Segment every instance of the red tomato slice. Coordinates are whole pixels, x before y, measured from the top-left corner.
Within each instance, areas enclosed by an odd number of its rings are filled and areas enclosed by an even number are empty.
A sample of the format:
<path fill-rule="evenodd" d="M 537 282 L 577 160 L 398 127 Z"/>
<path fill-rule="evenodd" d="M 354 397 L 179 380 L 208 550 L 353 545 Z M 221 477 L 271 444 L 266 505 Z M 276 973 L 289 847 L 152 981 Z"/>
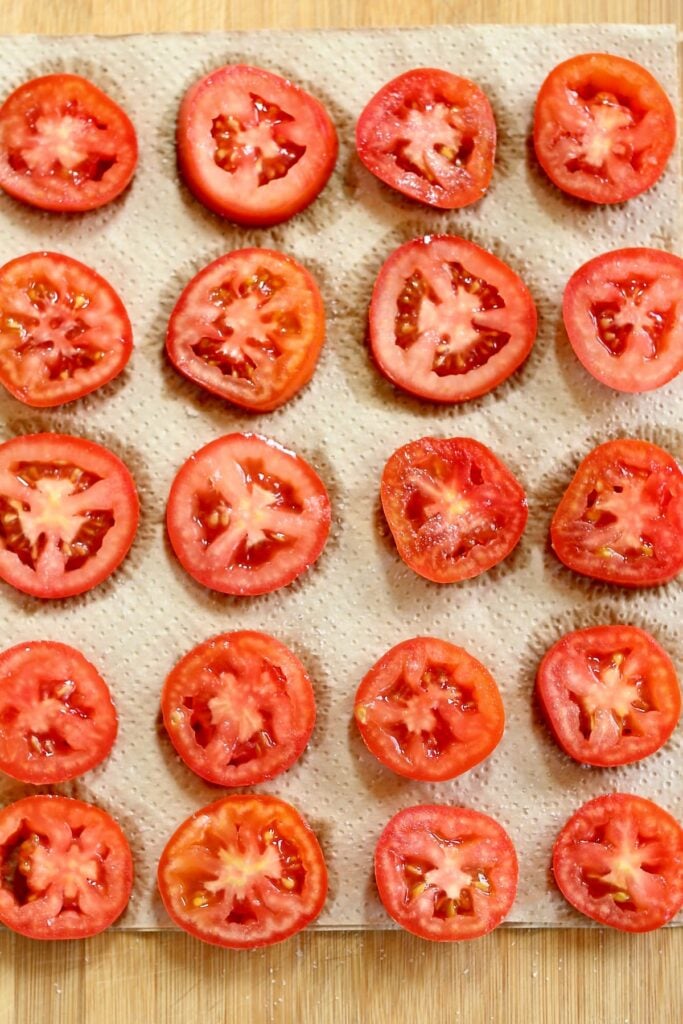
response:
<path fill-rule="evenodd" d="M 650 586 L 669 581 L 683 569 L 683 474 L 674 457 L 655 445 L 642 440 L 620 439 L 599 445 L 583 460 L 555 512 L 551 526 L 551 544 L 560 560 L 571 569 L 584 575 L 629 587 Z"/>
<path fill-rule="evenodd" d="M 338 147 L 336 132 L 327 112 L 320 102 L 295 84 L 263 69 L 241 65 L 230 65 L 215 70 L 198 81 L 186 93 L 179 111 L 177 137 L 179 167 L 188 186 L 198 199 L 211 210 L 240 224 L 262 226 L 275 224 L 288 219 L 310 204 L 324 187 L 335 165 Z"/>
<path fill-rule="evenodd" d="M 577 761 L 598 766 L 622 765 L 641 760 L 656 751 L 669 739 L 679 719 L 681 710 L 681 694 L 675 667 L 667 654 L 647 632 L 630 625 L 606 625 L 575 631 L 564 636 L 546 653 L 538 672 L 537 691 L 547 718 L 560 746 Z"/>
<path fill-rule="evenodd" d="M 227 254 L 207 266 L 192 279 L 181 295 L 170 318 L 166 342 L 167 353 L 175 367 L 188 378 L 213 393 L 251 411 L 271 411 L 290 399 L 312 376 L 325 336 L 325 315 L 322 297 L 313 277 L 291 257 L 267 249 L 246 249 Z"/>
<path fill-rule="evenodd" d="M 306 822 L 292 806 L 277 798 L 264 795 L 246 794 L 229 796 L 197 811 L 178 828 L 165 847 L 159 864 L 158 881 L 161 897 L 172 920 L 187 932 L 206 942 L 230 948 L 251 948 L 273 944 L 287 938 L 306 927 L 321 912 L 327 893 L 327 869 L 318 841 Z"/>
<path fill-rule="evenodd" d="M 369 336 L 372 353 L 381 372 L 394 384 L 413 395 L 443 403 L 455 403 L 483 395 L 509 377 L 527 358 L 536 337 L 537 315 L 531 294 L 515 272 L 492 254 L 470 242 L 454 236 L 426 236 L 401 245 L 385 262 L 374 286 L 369 315 Z"/>
<path fill-rule="evenodd" d="M 591 202 L 605 204 L 622 202 L 647 190 L 661 177 L 673 149 L 676 133 L 675 113 L 667 95 L 654 77 L 637 63 L 610 54 L 590 53 L 573 57 L 553 69 L 543 83 L 536 102 L 534 125 L 534 144 L 539 163 L 552 182 L 565 192 Z"/>
<path fill-rule="evenodd" d="M 383 510 L 400 556 L 407 565 L 421 576 L 438 583 L 451 583 L 477 576 L 507 557 L 520 540 L 529 514 L 524 490 L 509 469 L 484 445 L 470 438 L 425 438 L 409 443 L 392 454 L 386 464 L 381 480 L 381 499 Z"/>
<path fill-rule="evenodd" d="M 0 923 L 16 932 L 34 939 L 70 939 L 90 937 L 106 929 L 122 914 L 129 900 L 133 878 L 133 863 L 129 844 L 119 826 L 109 814 L 97 807 L 81 801 L 53 795 L 37 795 L 24 798 L 0 810 Z"/>
<path fill-rule="evenodd" d="M 391 187 L 412 198 L 432 206 L 447 209 L 460 208 L 475 202 L 484 195 L 492 177 L 496 143 L 496 128 L 492 109 L 484 92 L 473 82 L 445 71 L 434 69 L 413 69 L 390 81 L 372 98 L 361 114 L 356 127 L 356 144 L 359 156 L 369 171 Z"/>
<path fill-rule="evenodd" d="M 683 829 L 673 817 L 655 803 L 635 795 L 614 793 L 591 800 L 582 806 L 568 821 L 555 842 L 552 863 L 555 879 L 565 899 L 583 914 L 603 924 L 628 932 L 643 932 L 655 929 L 670 921 L 683 907 Z"/>
<path fill-rule="evenodd" d="M 424 939 L 439 941 L 454 941 L 478 938 L 496 928 L 508 914 L 516 896 L 518 873 L 516 852 L 509 836 L 496 821 L 483 813 L 460 807 L 431 805 L 410 807 L 401 811 L 391 819 L 380 836 L 375 853 L 375 874 L 380 897 L 388 913 L 402 927 Z"/>
<path fill-rule="evenodd" d="M 488 757 L 501 740 L 504 728 L 504 708 L 495 680 L 484 666 L 465 650 L 440 639 L 420 637 L 400 643 L 391 649 L 370 669 L 359 686 L 355 699 L 354 717 L 367 747 L 384 765 L 401 775 L 421 781 L 444 781 L 458 776 Z"/>
<path fill-rule="evenodd" d="M 55 74 L 31 80 L 14 91 L 0 108 L 0 187 L 13 197 L 38 208 L 56 212 L 80 212 L 95 209 L 113 200 L 127 187 L 135 170 L 138 152 L 135 130 L 127 115 L 111 98 L 84 77 L 66 74 Z"/>
<path fill-rule="evenodd" d="M 183 568 L 200 583 L 220 592 L 237 595 L 254 595 L 267 593 L 289 584 L 315 562 L 321 553 L 329 533 L 331 515 L 329 499 L 324 484 L 308 463 L 276 442 L 258 435 L 237 433 L 222 437 L 210 443 L 191 456 L 180 469 L 172 485 L 167 505 L 167 523 L 170 541 Z"/>
<path fill-rule="evenodd" d="M 0 268 L 0 383 L 16 398 L 32 407 L 52 407 L 82 397 L 114 378 L 126 366 L 132 351 L 132 329 L 123 303 L 110 284 L 91 268 L 67 256 L 46 252 L 38 252 L 19 257 Z"/>
<path fill-rule="evenodd" d="M 310 680 L 302 664 L 288 648 L 272 637 L 259 632 L 241 631 L 216 636 L 195 647 L 177 663 L 166 680 L 162 693 L 162 710 L 165 727 L 177 752 L 190 769 L 209 782 L 224 786 L 250 786 L 272 778 L 291 767 L 306 747 L 315 721 L 315 698 Z"/>
<path fill-rule="evenodd" d="M 624 392 L 643 392 L 656 389 L 673 379 L 683 368 L 683 260 L 673 254 L 654 249 L 632 248 L 606 253 L 587 262 L 572 275 L 564 291 L 563 316 L 569 340 L 579 360 L 591 374 L 605 385 Z"/>
<path fill-rule="evenodd" d="M 34 784 L 59 783 L 79 776 L 101 762 L 111 751 L 117 732 L 117 717 L 108 687 L 93 665 L 76 649 L 50 640 L 20 644 L 0 653 L 0 770 L 20 781 Z"/>
<path fill-rule="evenodd" d="M 107 578 L 118 566 L 130 548 L 138 525 L 139 507 L 134 481 L 125 465 L 108 449 L 79 437 L 48 433 L 16 437 L 0 445 L 0 577 L 25 593 L 42 598 L 63 598 L 87 591 Z"/>

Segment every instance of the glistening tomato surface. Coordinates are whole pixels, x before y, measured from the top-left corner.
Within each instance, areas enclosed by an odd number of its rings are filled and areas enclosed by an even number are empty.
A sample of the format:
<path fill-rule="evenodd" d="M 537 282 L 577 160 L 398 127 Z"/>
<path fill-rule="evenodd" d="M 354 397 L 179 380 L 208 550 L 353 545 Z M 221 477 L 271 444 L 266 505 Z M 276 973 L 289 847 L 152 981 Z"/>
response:
<path fill-rule="evenodd" d="M 681 692 L 674 665 L 666 653 L 647 632 L 630 625 L 605 625 L 579 630 L 562 637 L 545 655 L 538 671 L 537 689 L 544 711 L 560 746 L 577 761 L 598 766 L 622 765 L 640 760 L 657 750 L 667 741 L 677 724 L 681 709 Z"/>
<path fill-rule="evenodd" d="M 573 57 L 554 68 L 543 83 L 536 102 L 534 125 L 534 144 L 539 163 L 553 183 L 567 193 L 595 203 L 618 203 L 637 195 L 649 188 L 660 178 L 673 149 L 676 132 L 675 113 L 667 95 L 654 77 L 639 64 L 611 54 L 590 53 Z"/>
<path fill-rule="evenodd" d="M 207 587 L 233 595 L 255 595 L 269 592 L 289 584 L 317 560 L 326 542 L 330 526 L 330 503 L 324 484 L 308 463 L 274 441 L 254 434 L 230 434 L 213 441 L 191 456 L 178 472 L 170 491 L 167 508 L 167 523 L 170 540 L 178 559 L 187 572 Z"/>
<path fill-rule="evenodd" d="M 78 651 L 67 645 L 51 641 L 37 641 L 20 644 L 0 653 L 0 770 L 20 781 L 37 784 L 62 782 L 82 774 L 101 762 L 110 752 L 117 733 L 117 718 L 108 687 L 93 665 Z"/>
<path fill-rule="evenodd" d="M 186 286 L 171 315 L 166 342 L 169 358 L 180 372 L 209 391 L 251 411 L 269 411 L 281 405 L 294 395 L 312 376 L 325 337 L 325 318 L 323 300 L 313 277 L 291 257 L 271 250 L 245 249 L 227 254 L 204 268 Z"/>
<path fill-rule="evenodd" d="M 380 836 L 375 853 L 375 874 L 380 897 L 387 911 L 399 925 L 422 938 L 439 941 L 453 941 L 477 938 L 497 927 L 510 911 L 516 895 L 518 875 L 518 864 L 514 847 L 507 833 L 495 820 L 482 813 L 465 808 L 448 806 L 414 806 L 401 811 L 391 819 Z"/>
<path fill-rule="evenodd" d="M 524 490 L 509 469 L 484 445 L 470 438 L 427 438 L 411 442 L 394 452 L 386 463 L 381 482 L 381 502 L 390 529 L 401 557 L 411 569 L 433 582 L 450 583 L 474 577 L 496 565 L 510 553 L 519 541 L 526 525 L 528 511 Z"/>
<path fill-rule="evenodd" d="M 651 801 L 635 795 L 617 793 L 598 797 L 583 805 L 568 821 L 555 842 L 552 863 L 555 879 L 565 899 L 583 914 L 603 924 L 628 932 L 644 932 L 658 928 L 670 921 L 683 907 L 683 829 L 671 815 Z"/>
<path fill-rule="evenodd" d="M 655 585 L 673 579 L 683 568 L 683 473 L 674 458 L 660 447 L 642 440 L 621 439 L 604 443 L 596 448 L 583 460 L 555 512 L 551 526 L 551 544 L 561 561 L 576 572 L 608 582 L 631 587 Z"/>
<path fill-rule="evenodd" d="M 537 315 L 531 294 L 516 273 L 498 258 L 475 244 L 455 236 L 426 236 L 401 245 L 383 264 L 374 287 L 369 314 L 369 336 L 372 353 L 381 372 L 394 384 L 416 396 L 444 403 L 455 403 L 485 394 L 512 374 L 528 356 L 536 337 Z"/>
<path fill-rule="evenodd" d="M 0 445 L 0 577 L 25 593 L 42 598 L 63 598 L 87 591 L 108 577 L 122 561 L 131 546 L 138 525 L 139 505 L 134 482 L 126 466 L 108 449 L 79 437 L 48 433 L 16 437 Z"/>
<path fill-rule="evenodd" d="M 86 395 L 115 377 L 127 363 L 132 351 L 132 330 L 124 305 L 110 284 L 92 269 L 68 256 L 47 252 L 38 252 L 19 257 L 0 268 L 0 382 L 16 398 L 30 406 L 47 407 L 59 405 Z"/>
<path fill-rule="evenodd" d="M 673 379 L 683 368 L 683 260 L 676 255 L 655 249 L 633 248 L 611 251 L 588 261 L 573 274 L 564 290 L 563 317 L 570 342 L 579 360 L 590 373 L 605 385 L 624 392 L 641 392 L 653 390 Z"/>
<path fill-rule="evenodd" d="M 300 815 L 290 804 L 271 796 L 248 794 L 226 797 L 196 812 L 177 829 L 163 851 L 158 870 L 158 883 L 164 905 L 174 922 L 189 933 L 206 942 L 231 948 L 248 948 L 269 945 L 287 938 L 307 926 L 321 912 L 327 893 L 327 871 L 322 852 L 314 834 Z"/>
<path fill-rule="evenodd" d="M 124 111 L 108 96 L 87 79 L 75 75 L 55 74 L 31 80 L 14 91 L 0 107 L 0 187 L 13 197 L 41 209 L 58 212 L 77 212 L 91 210 L 110 202 L 124 190 L 132 178 L 137 162 L 137 141 L 134 128 Z"/>
<path fill-rule="evenodd" d="M 230 65 L 215 70 L 198 81 L 187 92 L 180 107 L 177 129 L 178 160 L 183 177 L 196 197 L 213 211 L 238 223 L 250 225 L 270 225 L 286 220 L 311 203 L 325 185 L 335 165 L 338 146 L 336 132 L 327 112 L 319 101 L 295 84 L 261 68 L 239 65 Z"/>
<path fill-rule="evenodd" d="M 119 826 L 109 814 L 97 807 L 81 801 L 53 795 L 38 795 L 22 799 L 0 810 L 0 923 L 16 932 L 34 939 L 70 939 L 90 937 L 106 929 L 121 915 L 129 900 L 133 877 L 133 863 L 129 844 Z"/>
<path fill-rule="evenodd" d="M 167 678 L 162 693 L 162 708 L 164 723 L 173 745 L 188 767 L 208 781 L 223 786 L 248 786 L 270 779 L 289 768 L 302 753 L 310 737 L 315 719 L 315 700 L 310 680 L 302 664 L 290 650 L 274 638 L 260 632 L 240 631 L 216 636 L 197 646 L 178 662 Z"/>
<path fill-rule="evenodd" d="M 456 777 L 486 758 L 500 742 L 504 727 L 504 708 L 495 680 L 484 666 L 465 650 L 441 639 L 418 637 L 401 643 L 391 649 L 372 667 L 361 682 L 355 697 L 354 717 L 367 748 L 386 766 L 401 775 L 422 781 L 442 781 Z"/>
<path fill-rule="evenodd" d="M 413 198 L 432 206 L 448 209 L 463 207 L 480 199 L 489 185 L 493 170 L 496 142 L 496 128 L 492 110 L 486 95 L 475 83 L 446 71 L 435 69 L 414 69 L 390 81 L 369 102 L 361 114 L 356 127 L 356 144 L 360 158 L 369 170 L 388 185 Z"/>

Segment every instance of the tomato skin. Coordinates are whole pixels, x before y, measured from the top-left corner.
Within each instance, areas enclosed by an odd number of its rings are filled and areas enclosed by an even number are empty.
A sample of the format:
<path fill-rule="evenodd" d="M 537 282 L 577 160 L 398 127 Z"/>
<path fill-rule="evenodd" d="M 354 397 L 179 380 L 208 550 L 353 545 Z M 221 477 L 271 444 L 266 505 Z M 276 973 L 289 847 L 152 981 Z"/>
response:
<path fill-rule="evenodd" d="M 501 740 L 504 730 L 505 712 L 497 685 L 485 666 L 465 650 L 443 640 L 427 637 L 417 637 L 393 646 L 369 671 L 360 683 L 355 697 L 354 718 L 368 750 L 384 765 L 398 774 L 415 780 L 437 782 L 455 778 L 489 756 Z"/>
<path fill-rule="evenodd" d="M 276 797 L 251 793 L 225 797 L 197 811 L 177 828 L 163 850 L 158 869 L 158 886 L 164 905 L 173 922 L 195 937 L 207 943 L 233 949 L 248 949 L 270 945 L 288 938 L 304 928 L 320 914 L 327 896 L 327 871 L 322 851 L 315 835 L 295 808 Z M 223 849 L 226 864 L 231 854 L 234 874 L 221 885 L 221 853 Z M 263 872 L 264 862 L 274 862 L 274 852 L 279 854 L 278 862 L 270 867 L 270 877 Z M 245 838 L 238 849 L 233 845 L 237 827 Z M 285 885 L 282 872 L 289 870 L 292 886 Z M 259 900 L 258 916 L 252 909 Z M 267 901 L 261 896 L 259 886 L 266 893 Z"/>
<path fill-rule="evenodd" d="M 648 633 L 634 626 L 614 625 L 593 627 L 568 633 L 551 647 L 542 659 L 537 678 L 537 693 L 551 729 L 560 747 L 570 756 L 582 763 L 603 767 L 633 763 L 647 757 L 664 745 L 675 729 L 681 713 L 681 692 L 674 665 L 666 653 Z M 591 721 L 589 735 L 581 721 L 581 713 Z M 616 718 L 626 720 L 626 725 L 617 724 Z"/>
<path fill-rule="evenodd" d="M 490 103 L 484 92 L 473 82 L 445 71 L 431 68 L 419 68 L 408 71 L 387 83 L 372 97 L 360 115 L 356 127 L 356 145 L 359 157 L 367 169 L 386 184 L 413 199 L 437 208 L 454 209 L 473 204 L 485 194 L 492 177 L 496 144 L 496 126 Z M 422 132 L 424 149 L 417 159 L 429 155 L 430 167 L 420 169 L 413 160 L 405 168 L 391 144 L 403 142 L 402 151 L 418 145 L 418 138 Z M 463 147 L 462 161 L 456 152 L 448 159 L 435 151 L 441 135 L 451 146 Z M 438 126 L 428 124 L 440 106 L 443 112 Z M 457 125 L 448 125 L 457 107 Z M 415 110 L 420 101 L 426 104 L 426 109 Z M 412 117 L 415 122 L 413 130 L 406 122 Z M 447 111 L 446 104 L 451 104 L 451 112 Z"/>
<path fill-rule="evenodd" d="M 619 439 L 599 445 L 583 459 L 556 510 L 551 525 L 551 544 L 559 559 L 575 572 L 624 587 L 652 586 L 672 580 L 683 568 L 683 473 L 675 460 L 668 452 L 649 442 L 633 439 Z M 613 521 L 601 526 L 601 517 Z M 643 548 L 634 550 L 635 539 Z"/>
<path fill-rule="evenodd" d="M 238 631 L 213 637 L 192 649 L 176 664 L 167 678 L 162 693 L 162 713 L 167 732 L 177 752 L 190 769 L 207 781 L 222 786 L 250 786 L 270 779 L 291 767 L 302 754 L 310 738 L 315 720 L 315 699 L 310 680 L 303 666 L 291 651 L 273 637 L 254 631 Z M 266 732 L 266 742 L 251 750 L 254 740 Z M 191 697 L 192 709 L 188 707 L 187 696 Z M 243 718 L 236 718 L 241 706 Z M 221 686 L 216 681 L 216 675 L 223 681 Z"/>
<path fill-rule="evenodd" d="M 583 914 L 602 924 L 627 932 L 639 933 L 653 930 L 667 923 L 683 908 L 683 829 L 673 817 L 655 803 L 639 796 L 621 793 L 610 793 L 587 802 L 571 817 L 559 834 L 553 848 L 552 867 L 555 880 L 565 899 Z"/>
<path fill-rule="evenodd" d="M 509 913 L 516 895 L 518 879 L 518 864 L 515 849 L 509 836 L 498 822 L 483 813 L 461 807 L 438 805 L 426 805 L 406 808 L 392 817 L 381 834 L 375 852 L 375 875 L 380 897 L 386 910 L 401 927 L 424 939 L 435 941 L 461 941 L 481 937 L 497 927 Z"/>
<path fill-rule="evenodd" d="M 186 93 L 180 107 L 177 126 L 177 147 L 179 168 L 186 183 L 198 200 L 218 215 L 245 226 L 270 226 L 289 219 L 309 205 L 323 189 L 336 163 L 338 143 L 335 129 L 323 105 L 297 85 L 263 69 L 244 65 L 229 65 L 213 71 L 196 82 Z M 295 124 L 290 125 L 293 138 L 307 150 L 292 170 L 260 187 L 252 181 L 234 182 L 240 172 L 229 174 L 214 161 L 211 150 L 218 152 L 212 133 L 217 118 L 227 113 L 221 108 L 229 101 L 245 120 L 251 112 L 243 112 L 248 98 L 255 94 L 293 116 Z"/>
<path fill-rule="evenodd" d="M 43 940 L 60 940 L 91 937 L 105 930 L 119 918 L 129 901 L 133 880 L 133 860 L 129 844 L 119 825 L 108 813 L 96 806 L 77 800 L 55 795 L 33 795 L 0 809 L 0 923 L 26 937 Z M 77 890 L 77 903 L 81 912 L 71 910 L 69 888 Z M 21 856 L 30 869 L 24 871 L 18 863 Z"/>
<path fill-rule="evenodd" d="M 639 64 L 611 54 L 589 53 L 573 57 L 554 68 L 544 81 L 537 98 L 534 119 L 534 146 L 539 163 L 552 182 L 565 192 L 589 202 L 604 204 L 621 203 L 647 190 L 661 177 L 673 149 L 676 135 L 676 118 L 670 100 L 655 78 Z M 616 141 L 607 147 L 606 142 L 616 135 Z M 605 171 L 608 157 L 611 163 Z"/>
<path fill-rule="evenodd" d="M 290 256 L 271 250 L 251 248 L 232 252 L 215 260 L 200 271 L 185 287 L 174 308 L 169 322 L 166 341 L 167 354 L 177 370 L 194 383 L 246 410 L 256 412 L 272 411 L 291 399 L 312 377 L 325 337 L 325 313 L 323 300 L 315 280 L 307 270 Z M 284 352 L 272 368 L 266 363 L 265 370 L 257 364 L 254 374 L 247 380 L 236 380 L 195 353 L 191 342 L 196 338 L 222 340 L 225 346 L 231 343 L 243 344 L 245 331 L 235 330 L 226 342 L 221 332 L 223 325 L 215 317 L 217 311 L 212 300 L 213 313 L 208 312 L 209 296 L 213 287 L 232 273 L 245 277 L 261 268 L 285 280 L 286 296 L 291 290 L 299 322 L 304 321 L 299 333 L 304 335 L 298 350 L 293 346 L 288 361 Z M 230 306 L 223 317 L 230 324 Z M 263 317 L 268 317 L 268 307 L 266 303 Z M 278 364 L 283 364 L 278 377 Z M 272 334 L 277 333 L 274 323 Z"/>
<path fill-rule="evenodd" d="M 52 212 L 86 212 L 107 204 L 121 194 L 131 181 L 137 164 L 138 150 L 135 129 L 125 112 L 105 93 L 88 80 L 76 75 L 56 74 L 37 78 L 23 84 L 6 98 L 0 109 L 0 187 L 12 197 L 32 206 Z M 81 174 L 69 167 L 66 181 L 51 171 L 40 174 L 39 164 L 50 152 L 50 134 L 57 137 L 59 143 L 65 145 L 63 135 L 50 119 L 55 117 L 62 125 L 71 117 L 58 108 L 76 105 L 82 119 L 80 125 L 67 134 L 67 139 L 84 163 L 98 153 L 113 162 L 108 168 L 90 177 L 87 170 Z M 15 150 L 23 154 L 22 143 L 35 138 L 35 127 L 27 134 L 28 121 L 35 118 L 36 109 L 46 126 L 38 136 L 44 142 L 35 149 L 37 170 L 27 166 L 20 170 L 13 167 L 12 154 Z M 87 134 L 94 121 L 97 134 L 88 141 Z"/>
<path fill-rule="evenodd" d="M 563 320 L 574 352 L 587 371 L 606 386 L 626 393 L 639 393 L 657 389 L 675 378 L 683 368 L 683 260 L 674 254 L 655 249 L 641 248 L 625 248 L 603 254 L 583 264 L 570 278 L 565 288 L 563 300 Z"/>

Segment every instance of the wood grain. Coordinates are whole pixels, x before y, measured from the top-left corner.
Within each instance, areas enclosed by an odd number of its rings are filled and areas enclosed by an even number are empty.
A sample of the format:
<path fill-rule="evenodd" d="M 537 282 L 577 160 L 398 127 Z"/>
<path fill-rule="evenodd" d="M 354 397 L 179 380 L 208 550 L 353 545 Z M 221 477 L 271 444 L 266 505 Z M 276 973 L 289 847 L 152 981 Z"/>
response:
<path fill-rule="evenodd" d="M 409 1024 L 682 1024 L 683 1015 L 683 928 L 642 936 L 627 936 L 600 930 L 500 930 L 478 942 L 442 947 L 398 933 L 311 933 L 269 950 L 238 955 L 214 949 L 174 933 L 111 933 L 85 943 L 35 944 L 8 934 L 0 934 L 0 1024 L 220 1024 L 226 1022 L 244 1024 Z M 447 2 L 420 0 L 303 0 L 299 3 L 225 0 L 0 0 L 0 33 L 116 33 L 190 30 L 374 26 L 470 22 L 677 22 L 683 28 L 683 7 L 673 0 L 458 0 Z"/>

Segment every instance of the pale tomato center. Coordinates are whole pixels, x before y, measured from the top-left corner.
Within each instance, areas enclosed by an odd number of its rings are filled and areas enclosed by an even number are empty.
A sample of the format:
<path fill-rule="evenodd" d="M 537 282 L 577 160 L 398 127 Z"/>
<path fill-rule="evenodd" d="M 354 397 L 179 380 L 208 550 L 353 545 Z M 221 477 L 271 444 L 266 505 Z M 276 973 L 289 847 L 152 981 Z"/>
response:
<path fill-rule="evenodd" d="M 241 684 L 237 677 L 231 673 L 220 673 L 216 682 L 217 692 L 207 702 L 213 725 L 218 726 L 224 722 L 236 723 L 238 742 L 245 743 L 264 729 L 265 722 L 257 699 L 251 691 L 249 685 Z"/>
<path fill-rule="evenodd" d="M 263 852 L 259 853 L 249 845 L 243 851 L 235 847 L 219 849 L 217 855 L 220 865 L 217 879 L 206 882 L 206 887 L 209 892 L 229 891 L 236 899 L 244 899 L 250 892 L 255 878 L 259 879 L 263 877 L 278 880 L 282 875 L 282 865 L 277 850 L 272 846 L 267 846 Z"/>
<path fill-rule="evenodd" d="M 603 558 L 623 558 L 627 556 L 639 555 L 647 558 L 654 556 L 654 545 L 643 529 L 643 523 L 658 521 L 662 513 L 662 496 L 657 488 L 653 488 L 650 475 L 621 465 L 617 471 L 620 475 L 620 483 L 614 473 L 608 480 L 598 482 L 588 498 L 586 510 L 582 517 L 584 521 L 592 524 L 595 528 L 585 537 L 585 545 Z"/>
<path fill-rule="evenodd" d="M 473 881 L 472 875 L 462 870 L 461 865 L 462 858 L 460 849 L 456 846 L 452 847 L 444 847 L 439 865 L 426 872 L 424 876 L 426 883 L 443 891 L 449 899 L 459 900 L 462 890 L 470 886 Z"/>
<path fill-rule="evenodd" d="M 399 166 L 433 182 L 437 182 L 455 168 L 464 168 L 474 147 L 474 140 L 461 123 L 459 108 L 437 101 L 419 105 L 415 103 L 407 107 L 401 116 L 400 125 L 396 130 L 399 137 L 391 149 Z"/>
<path fill-rule="evenodd" d="M 283 178 L 302 157 L 307 149 L 288 138 L 287 125 L 293 121 L 292 116 L 277 106 L 254 94 L 250 94 L 252 108 L 250 117 L 244 121 L 229 113 L 222 113 L 213 120 L 212 135 L 215 144 L 214 162 L 224 171 L 232 175 L 245 166 L 252 166 L 260 187 L 276 179 Z"/>
<path fill-rule="evenodd" d="M 577 156 L 596 170 L 603 168 L 611 155 L 625 157 L 631 148 L 622 136 L 623 129 L 632 128 L 635 123 L 631 111 L 616 102 L 605 101 L 589 103 L 590 119 L 582 136 L 580 149 Z"/>

